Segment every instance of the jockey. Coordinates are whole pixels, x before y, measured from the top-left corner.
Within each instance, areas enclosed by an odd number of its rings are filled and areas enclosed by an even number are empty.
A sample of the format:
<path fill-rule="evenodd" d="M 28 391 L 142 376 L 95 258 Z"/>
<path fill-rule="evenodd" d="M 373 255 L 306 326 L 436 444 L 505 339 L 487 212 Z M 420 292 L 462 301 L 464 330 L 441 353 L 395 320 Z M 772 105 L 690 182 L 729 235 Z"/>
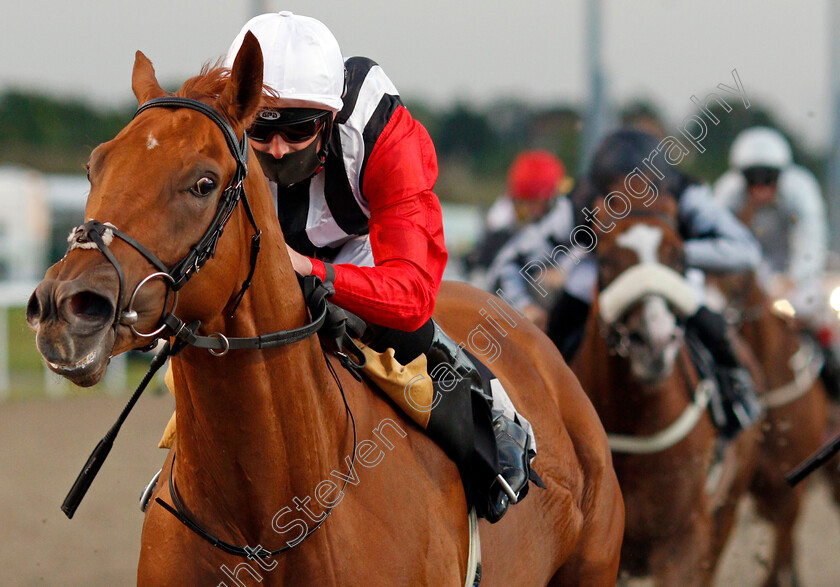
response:
<path fill-rule="evenodd" d="M 716 200 L 742 218 L 761 245 L 764 257 L 760 275 L 772 295 L 788 298 L 800 322 L 814 337 L 823 349 L 825 360 L 822 378 L 833 397 L 840 397 L 840 365 L 832 349 L 833 330 L 825 323 L 826 311 L 823 295 L 823 276 L 826 264 L 828 240 L 828 220 L 820 188 L 813 174 L 802 166 L 794 164 L 789 143 L 777 130 L 767 127 L 754 127 L 743 131 L 737 136 L 730 150 L 730 170 L 715 183 L 714 194 Z"/>
<path fill-rule="evenodd" d="M 499 196 L 487 212 L 485 224 L 486 231 L 473 250 L 464 260 L 466 270 L 471 273 L 484 270 L 491 265 L 500 248 L 521 228 L 539 220 L 549 211 L 559 196 L 569 191 L 571 180 L 567 177 L 565 168 L 561 160 L 546 150 L 532 150 L 519 153 L 509 168 L 507 176 L 507 192 Z"/>
<path fill-rule="evenodd" d="M 608 194 L 611 186 L 633 172 L 657 148 L 658 139 L 638 129 L 622 129 L 607 136 L 594 154 L 587 177 L 540 222 L 522 231 L 504 247 L 490 271 L 494 289 L 498 287 L 528 316 L 535 316 L 546 324 L 547 333 L 567 360 L 571 358 L 582 339 L 584 327 L 597 286 L 598 270 L 595 255 L 584 256 L 577 249 L 578 263 L 570 256 L 566 256 L 560 268 L 567 276 L 561 293 L 549 316 L 542 311 L 534 294 L 539 293 L 522 273 L 523 267 L 531 261 L 543 257 L 560 244 L 572 248 L 569 237 L 576 225 L 589 224 L 594 216 L 587 213 L 597 198 Z M 681 175 L 659 166 L 665 177 L 658 185 L 659 197 L 670 195 L 678 201 L 678 226 L 683 239 L 688 278 L 702 301 L 703 269 L 719 273 L 747 271 L 756 268 L 760 260 L 760 249 L 747 229 L 728 211 L 714 203 L 710 188 Z M 706 347 L 716 362 L 723 409 L 716 419 L 723 435 L 731 437 L 758 420 L 761 409 L 751 378 L 737 358 L 722 317 L 702 305 L 697 313 L 686 320 L 686 326 Z"/>
<path fill-rule="evenodd" d="M 485 494 L 486 503 L 476 503 L 479 513 L 491 521 L 498 521 L 508 508 L 510 491 L 522 498 L 528 489 L 530 438 L 515 420 L 494 409 L 491 417 L 489 387 L 479 374 L 473 358 L 446 335 L 431 318 L 447 258 L 439 200 L 433 191 L 438 172 L 435 150 L 428 132 L 404 107 L 392 82 L 375 62 L 363 57 L 343 59 L 336 39 L 322 22 L 286 11 L 253 17 L 243 28 L 228 50 L 225 65 L 230 67 L 248 30 L 260 41 L 264 59 L 265 100 L 247 134 L 270 184 L 293 267 L 299 275 L 314 275 L 334 284 L 333 303 L 361 317 L 368 324 L 366 344 L 379 352 L 393 347 L 397 359 L 404 365 L 425 352 L 430 374 L 444 361 L 467 382 L 466 394 L 488 403 L 486 428 L 492 445 L 495 430 L 497 481 Z M 435 440 L 435 430 L 460 417 L 446 411 L 464 403 L 451 391 L 432 409 L 428 431 Z"/>

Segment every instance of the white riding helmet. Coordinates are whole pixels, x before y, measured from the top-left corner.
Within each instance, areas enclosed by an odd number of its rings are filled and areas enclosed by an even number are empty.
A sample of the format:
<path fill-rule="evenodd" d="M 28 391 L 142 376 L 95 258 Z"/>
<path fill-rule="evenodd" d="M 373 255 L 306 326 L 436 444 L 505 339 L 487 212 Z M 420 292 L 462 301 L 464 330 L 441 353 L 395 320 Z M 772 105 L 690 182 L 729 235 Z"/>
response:
<path fill-rule="evenodd" d="M 790 145 L 783 135 L 776 130 L 769 127 L 759 126 L 744 130 L 737 136 L 730 150 L 730 166 L 741 171 L 754 167 L 761 167 L 777 169 L 782 169 L 792 164 L 792 154 Z"/>
<path fill-rule="evenodd" d="M 273 89 L 282 98 L 300 102 L 300 107 L 325 109 L 333 111 L 341 111 L 345 80 L 344 62 L 337 40 L 323 23 L 313 18 L 297 15 L 287 11 L 276 13 L 262 14 L 248 21 L 234 40 L 224 60 L 224 67 L 231 67 L 246 34 L 249 30 L 255 35 L 261 46 L 264 62 L 264 76 L 263 83 Z"/>

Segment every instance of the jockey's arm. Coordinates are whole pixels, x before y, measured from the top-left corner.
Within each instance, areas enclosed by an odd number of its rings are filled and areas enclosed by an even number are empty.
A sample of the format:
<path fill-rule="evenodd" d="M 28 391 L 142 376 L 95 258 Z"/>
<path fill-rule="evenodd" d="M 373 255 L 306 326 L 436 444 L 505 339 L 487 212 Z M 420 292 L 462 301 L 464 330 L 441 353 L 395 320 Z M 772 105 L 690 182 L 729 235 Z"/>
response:
<path fill-rule="evenodd" d="M 552 270 L 553 266 L 548 259 L 556 246 L 563 244 L 568 245 L 569 236 L 573 228 L 572 204 L 568 199 L 561 199 L 551 211 L 538 222 L 524 228 L 501 248 L 488 272 L 488 279 L 493 291 L 501 289 L 506 297 L 520 310 L 524 310 L 547 294 L 542 282 L 545 277 L 544 272 Z M 559 253 L 553 256 L 553 261 L 565 273 L 570 269 L 575 257 Z"/>
<path fill-rule="evenodd" d="M 706 271 L 724 273 L 751 270 L 757 268 L 761 260 L 761 251 L 760 246 L 748 229 L 726 208 L 713 201 L 711 190 L 705 185 L 693 185 L 686 189 L 679 202 L 679 219 L 685 241 L 684 248 L 687 265 Z"/>
<path fill-rule="evenodd" d="M 736 216 L 740 214 L 745 204 L 745 196 L 746 184 L 743 175 L 738 170 L 729 170 L 720 177 L 715 183 L 713 187 L 713 198 L 716 203 L 732 211 Z"/>
<path fill-rule="evenodd" d="M 366 163 L 362 191 L 370 207 L 370 243 L 374 267 L 362 267 L 348 263 L 334 264 L 336 293 L 331 301 L 370 322 L 399 330 L 412 331 L 423 325 L 431 316 L 447 259 L 444 238 L 440 203 L 432 190 L 437 178 L 437 161 L 432 141 L 424 127 L 412 118 L 404 107 L 398 107 L 379 137 Z M 312 273 L 325 279 L 327 269 L 322 261 L 312 259 Z"/>
<path fill-rule="evenodd" d="M 797 288 L 812 287 L 819 281 L 825 268 L 828 236 L 827 215 L 819 186 L 811 173 L 801 167 L 795 167 L 785 170 L 779 180 L 779 191 L 784 201 L 784 207 L 792 214 L 792 224 L 789 235 L 790 257 L 788 268 L 789 276 Z"/>

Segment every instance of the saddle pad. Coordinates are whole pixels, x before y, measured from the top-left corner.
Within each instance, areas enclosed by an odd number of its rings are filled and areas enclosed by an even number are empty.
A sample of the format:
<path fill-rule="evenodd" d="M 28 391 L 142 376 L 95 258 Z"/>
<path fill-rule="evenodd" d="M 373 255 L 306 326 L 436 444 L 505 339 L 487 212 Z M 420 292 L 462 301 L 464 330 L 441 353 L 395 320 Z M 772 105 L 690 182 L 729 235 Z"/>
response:
<path fill-rule="evenodd" d="M 174 410 L 171 418 L 167 424 L 161 439 L 158 444 L 158 448 L 167 449 L 171 448 L 172 444 L 174 443 L 176 430 L 176 413 Z M 174 397 L 174 379 L 172 372 L 171 362 L 169 362 L 164 377 L 164 381 L 167 388 Z"/>
<path fill-rule="evenodd" d="M 402 365 L 394 358 L 395 351 L 391 347 L 380 353 L 365 345 L 358 343 L 367 360 L 362 372 L 423 429 L 427 428 L 431 413 L 434 395 L 432 382 L 427 372 L 427 359 L 425 354 L 421 354 L 406 365 Z"/>

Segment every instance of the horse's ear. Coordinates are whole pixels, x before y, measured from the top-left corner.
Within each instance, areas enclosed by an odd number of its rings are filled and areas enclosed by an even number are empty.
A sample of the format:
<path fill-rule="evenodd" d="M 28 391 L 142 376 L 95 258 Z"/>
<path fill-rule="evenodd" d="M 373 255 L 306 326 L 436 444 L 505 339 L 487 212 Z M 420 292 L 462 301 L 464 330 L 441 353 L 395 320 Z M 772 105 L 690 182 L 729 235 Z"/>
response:
<path fill-rule="evenodd" d="M 137 51 L 135 55 L 135 61 L 132 76 L 132 89 L 138 101 L 138 105 L 142 105 L 149 100 L 155 98 L 165 96 L 166 92 L 162 89 L 157 80 L 153 66 L 151 62 L 141 51 Z"/>
<path fill-rule="evenodd" d="M 254 35 L 248 30 L 231 69 L 230 79 L 217 101 L 216 108 L 226 116 L 237 127 L 255 113 L 259 106 L 262 94 L 263 64 L 263 57 L 259 43 Z"/>

